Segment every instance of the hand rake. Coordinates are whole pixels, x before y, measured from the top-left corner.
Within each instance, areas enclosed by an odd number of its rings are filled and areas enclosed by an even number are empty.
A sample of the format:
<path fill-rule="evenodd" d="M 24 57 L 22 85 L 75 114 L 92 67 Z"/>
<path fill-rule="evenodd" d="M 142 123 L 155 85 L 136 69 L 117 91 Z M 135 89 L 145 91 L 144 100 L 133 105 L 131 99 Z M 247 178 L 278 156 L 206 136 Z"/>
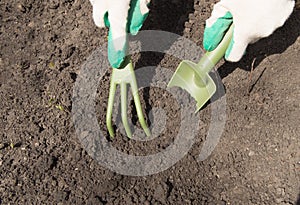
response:
<path fill-rule="evenodd" d="M 127 114 L 127 84 L 130 85 L 138 117 L 140 123 L 143 129 L 147 136 L 150 136 L 151 134 L 149 129 L 144 118 L 141 105 L 140 100 L 138 93 L 138 89 L 135 75 L 132 63 L 130 59 L 131 58 L 127 58 L 124 63 L 125 64 L 124 68 L 117 69 L 113 68 L 112 73 L 110 84 L 110 89 L 108 103 L 106 119 L 107 128 L 111 137 L 114 137 L 114 131 L 112 125 L 112 116 L 114 100 L 117 84 L 121 85 L 120 86 L 121 96 L 121 114 L 122 122 L 124 126 L 127 135 L 130 139 L 132 137 L 132 133 L 130 127 L 128 123 Z"/>

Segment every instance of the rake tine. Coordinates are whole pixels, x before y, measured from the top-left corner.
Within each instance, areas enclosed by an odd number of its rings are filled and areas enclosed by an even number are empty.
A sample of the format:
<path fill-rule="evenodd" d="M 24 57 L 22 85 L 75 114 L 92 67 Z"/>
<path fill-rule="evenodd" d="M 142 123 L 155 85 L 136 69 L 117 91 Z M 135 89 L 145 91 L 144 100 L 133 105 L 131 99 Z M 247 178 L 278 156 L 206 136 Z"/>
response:
<path fill-rule="evenodd" d="M 127 84 L 124 82 L 123 81 L 120 85 L 121 95 L 121 114 L 123 125 L 125 129 L 127 135 L 130 139 L 132 137 L 132 133 L 130 127 L 128 123 L 127 114 Z"/>
<path fill-rule="evenodd" d="M 110 89 L 108 103 L 107 109 L 106 122 L 107 128 L 109 132 L 111 138 L 115 137 L 114 136 L 114 131 L 112 125 L 112 115 L 114 100 L 116 89 L 116 84 L 112 81 L 111 80 Z"/>
<path fill-rule="evenodd" d="M 148 137 L 152 134 L 151 133 L 148 127 L 144 117 L 141 105 L 140 100 L 138 93 L 137 83 L 135 79 L 133 79 L 130 84 L 131 86 L 131 88 L 136 109 L 139 121 L 144 131 Z"/>

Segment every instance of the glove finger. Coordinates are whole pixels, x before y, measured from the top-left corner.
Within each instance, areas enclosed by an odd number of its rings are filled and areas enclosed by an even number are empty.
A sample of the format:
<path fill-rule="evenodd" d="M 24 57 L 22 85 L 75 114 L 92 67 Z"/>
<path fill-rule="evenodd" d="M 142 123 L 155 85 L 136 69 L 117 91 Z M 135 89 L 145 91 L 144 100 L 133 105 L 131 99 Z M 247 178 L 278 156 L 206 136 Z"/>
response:
<path fill-rule="evenodd" d="M 139 31 L 148 15 L 149 10 L 148 5 L 150 1 L 151 0 L 131 0 L 129 13 L 128 16 L 128 32 L 134 35 L 136 35 L 138 31 Z"/>
<path fill-rule="evenodd" d="M 212 14 L 210 18 L 206 20 L 206 26 L 204 32 L 203 42 L 203 46 L 205 50 L 210 51 L 214 50 L 216 48 L 223 38 L 230 25 L 232 24 L 233 20 L 232 14 L 222 5 L 222 2 L 218 2 L 220 3 L 215 4 Z"/>
<path fill-rule="evenodd" d="M 114 3 L 111 4 L 108 13 L 109 13 L 108 18 L 110 26 L 108 41 L 108 55 L 109 61 L 113 68 L 119 68 L 124 60 L 127 54 L 127 34 L 126 30 L 127 24 L 127 19 L 129 7 L 130 0 L 122 0 L 122 2 Z"/>
<path fill-rule="evenodd" d="M 105 25 L 104 21 L 104 17 L 106 14 L 108 10 L 108 5 L 107 1 L 99 0 L 91 0 L 91 2 L 93 6 L 93 19 L 96 26 L 100 27 L 104 27 Z"/>
<path fill-rule="evenodd" d="M 235 28 L 233 33 L 233 37 L 227 50 L 226 51 L 225 55 L 225 59 L 231 62 L 236 62 L 240 60 L 243 56 L 245 53 L 247 47 L 251 40 L 249 37 L 242 32 L 241 31 L 240 33 L 238 28 Z"/>

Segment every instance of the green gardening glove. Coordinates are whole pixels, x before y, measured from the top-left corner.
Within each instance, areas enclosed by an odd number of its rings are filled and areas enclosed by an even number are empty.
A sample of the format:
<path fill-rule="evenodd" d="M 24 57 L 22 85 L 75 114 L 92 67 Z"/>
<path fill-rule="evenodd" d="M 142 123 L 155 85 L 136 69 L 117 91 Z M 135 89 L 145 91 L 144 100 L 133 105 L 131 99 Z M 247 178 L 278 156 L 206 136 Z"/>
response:
<path fill-rule="evenodd" d="M 233 38 L 225 54 L 225 58 L 230 61 L 235 62 L 240 60 L 245 52 L 248 44 L 253 43 L 260 39 L 268 36 L 272 34 L 274 30 L 283 25 L 292 12 L 294 7 L 295 1 L 291 0 L 222 0 L 215 5 L 210 18 L 206 20 L 206 25 L 204 35 L 203 46 L 207 51 L 211 51 L 215 49 L 221 41 L 226 32 L 232 23 L 234 24 Z"/>
<path fill-rule="evenodd" d="M 95 24 L 99 27 L 103 27 L 105 26 L 109 28 L 108 45 L 108 58 L 110 63 L 113 68 L 120 68 L 126 57 L 128 48 L 127 37 L 128 33 L 136 35 L 142 26 L 147 16 L 149 11 L 148 6 L 150 0 L 90 0 L 93 6 L 93 17 Z"/>

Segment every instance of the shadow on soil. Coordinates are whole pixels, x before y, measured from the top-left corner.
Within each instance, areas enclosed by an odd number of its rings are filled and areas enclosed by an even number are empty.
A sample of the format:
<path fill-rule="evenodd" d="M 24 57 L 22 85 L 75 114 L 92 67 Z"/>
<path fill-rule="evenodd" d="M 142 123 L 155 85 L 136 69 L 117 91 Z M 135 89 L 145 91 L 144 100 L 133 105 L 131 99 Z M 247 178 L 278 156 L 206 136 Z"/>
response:
<path fill-rule="evenodd" d="M 295 205 L 300 205 L 300 194 L 299 192 L 298 199 Z"/>
<path fill-rule="evenodd" d="M 150 11 L 149 15 L 144 24 L 142 30 L 151 30 L 164 31 L 177 34 L 181 36 L 183 33 L 185 26 L 185 22 L 187 22 L 189 18 L 189 14 L 194 13 L 194 0 L 179 1 L 175 3 L 170 2 L 166 4 L 164 1 L 152 0 L 150 6 Z M 136 67 L 149 66 L 156 66 L 160 63 L 163 58 L 165 54 L 159 53 L 153 53 L 153 55 L 149 54 L 141 53 L 141 55 L 137 63 L 136 62 Z M 169 47 L 175 42 L 169 42 L 169 44 L 162 45 L 167 49 L 168 45 Z"/>
<path fill-rule="evenodd" d="M 142 30 L 153 30 L 164 31 L 174 33 L 182 37 L 185 26 L 185 22 L 188 21 L 189 14 L 194 12 L 194 0 L 179 1 L 175 3 L 171 2 L 166 4 L 164 1 L 153 0 L 155 1 L 151 1 L 150 7 L 150 11 L 149 15 L 144 24 Z M 147 53 L 142 53 L 135 65 L 136 69 L 146 66 L 157 66 L 161 61 L 164 57 L 166 55 L 162 53 L 146 52 Z M 149 112 L 152 110 L 152 106 L 150 104 L 150 89 L 144 89 L 143 94 L 143 98 L 145 102 L 145 107 L 146 116 L 149 116 Z M 163 45 L 164 48 L 167 49 L 172 46 L 173 42 L 168 42 Z M 133 116 L 132 123 L 136 124 L 137 120 Z M 148 79 L 152 79 L 154 76 L 147 76 Z M 149 127 L 150 125 L 150 121 L 151 120 L 147 119 Z"/>

